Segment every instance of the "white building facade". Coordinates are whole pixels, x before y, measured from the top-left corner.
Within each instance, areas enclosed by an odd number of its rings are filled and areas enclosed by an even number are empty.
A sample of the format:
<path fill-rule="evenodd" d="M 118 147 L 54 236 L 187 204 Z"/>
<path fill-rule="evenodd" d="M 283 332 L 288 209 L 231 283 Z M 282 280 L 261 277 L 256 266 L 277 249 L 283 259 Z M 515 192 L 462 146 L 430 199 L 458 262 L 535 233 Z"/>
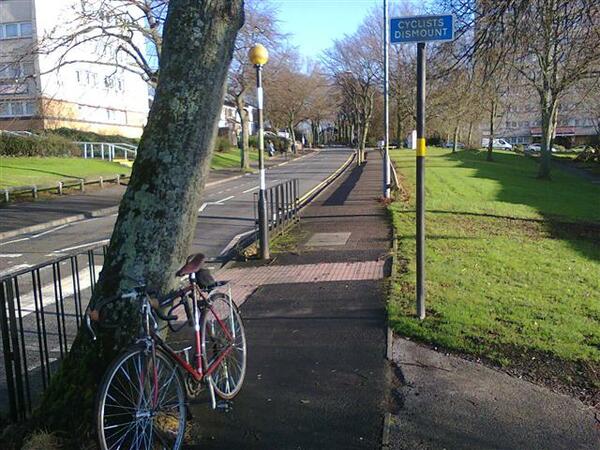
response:
<path fill-rule="evenodd" d="M 140 137 L 148 115 L 148 87 L 145 81 L 137 74 L 110 64 L 93 64 L 96 60 L 100 61 L 115 50 L 94 42 L 78 46 L 69 53 L 67 65 L 62 58 L 64 48 L 47 53 L 34 50 L 43 46 L 48 36 L 58 32 L 69 33 L 67 26 L 74 13 L 72 9 L 78 0 L 0 0 L 0 129 L 11 130 L 37 130 L 63 127 L 91 131 L 102 134 L 116 134 L 129 137 Z M 140 40 L 140 47 L 144 47 L 143 36 L 134 37 Z"/>

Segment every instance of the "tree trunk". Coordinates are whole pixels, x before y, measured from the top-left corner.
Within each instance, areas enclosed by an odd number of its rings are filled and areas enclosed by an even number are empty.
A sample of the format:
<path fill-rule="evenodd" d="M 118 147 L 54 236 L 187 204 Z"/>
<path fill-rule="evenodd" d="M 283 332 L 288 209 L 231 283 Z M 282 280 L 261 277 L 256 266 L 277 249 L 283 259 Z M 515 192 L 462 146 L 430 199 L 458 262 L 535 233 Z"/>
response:
<path fill-rule="evenodd" d="M 540 161 L 538 177 L 544 179 L 550 179 L 551 173 L 551 154 L 556 126 L 558 105 L 556 99 L 549 97 L 547 94 L 541 97 L 542 134 L 542 139 Z"/>
<path fill-rule="evenodd" d="M 491 108 L 490 113 L 490 131 L 488 147 L 487 155 L 486 160 L 489 161 L 493 161 L 493 151 L 494 129 L 494 124 L 496 113 L 496 104 L 495 100 L 492 100 Z"/>
<path fill-rule="evenodd" d="M 460 128 L 459 124 L 456 124 L 454 131 L 454 138 L 453 136 L 454 141 L 453 142 L 452 153 L 456 153 L 457 149 L 459 133 Z"/>
<path fill-rule="evenodd" d="M 473 127 L 474 125 L 472 121 L 469 124 L 469 126 L 467 138 L 467 144 L 468 148 L 473 148 L 472 141 Z"/>
<path fill-rule="evenodd" d="M 242 138 L 241 152 L 240 157 L 240 165 L 241 169 L 250 169 L 250 159 L 249 155 L 250 151 L 249 144 L 249 133 L 248 112 L 245 107 L 244 94 L 245 96 L 245 90 L 236 96 L 236 104 L 237 112 L 240 118 Z"/>
<path fill-rule="evenodd" d="M 98 306 L 100 300 L 112 298 L 130 290 L 136 283 L 127 277 L 141 278 L 154 290 L 164 294 L 172 288 L 175 281 L 174 272 L 184 261 L 193 236 L 199 203 L 208 172 L 224 94 L 224 86 L 237 32 L 243 23 L 243 0 L 220 1 L 212 0 L 170 0 L 164 31 L 163 53 L 160 63 L 160 78 L 154 102 L 141 140 L 128 187 L 120 205 L 119 212 L 102 270 L 91 300 L 92 309 Z M 100 380 L 110 362 L 122 348 L 132 342 L 138 331 L 139 303 L 132 300 L 115 300 L 106 310 L 98 329 L 98 341 L 92 341 L 86 331 L 81 331 L 44 396 L 42 404 L 35 417 L 40 426 L 55 431 L 60 430 L 80 436 L 89 431 L 93 423 L 93 404 Z"/>

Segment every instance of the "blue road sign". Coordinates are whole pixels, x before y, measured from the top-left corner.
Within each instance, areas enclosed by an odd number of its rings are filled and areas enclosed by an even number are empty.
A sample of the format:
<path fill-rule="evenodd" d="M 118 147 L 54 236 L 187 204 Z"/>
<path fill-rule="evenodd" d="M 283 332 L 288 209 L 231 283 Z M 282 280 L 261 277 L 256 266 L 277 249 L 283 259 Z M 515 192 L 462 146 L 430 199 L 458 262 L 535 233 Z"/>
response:
<path fill-rule="evenodd" d="M 422 42 L 437 41 L 450 41 L 454 39 L 454 19 L 453 15 L 441 15 L 439 16 L 419 16 L 391 18 L 390 31 L 390 40 L 391 44 L 398 43 Z"/>

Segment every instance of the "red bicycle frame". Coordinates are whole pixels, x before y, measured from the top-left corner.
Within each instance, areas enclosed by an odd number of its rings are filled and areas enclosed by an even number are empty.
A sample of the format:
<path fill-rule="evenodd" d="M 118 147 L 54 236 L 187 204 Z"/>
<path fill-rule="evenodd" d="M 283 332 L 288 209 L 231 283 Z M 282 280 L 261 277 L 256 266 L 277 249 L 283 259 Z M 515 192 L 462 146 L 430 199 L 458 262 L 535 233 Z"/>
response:
<path fill-rule="evenodd" d="M 177 352 L 170 347 L 152 330 L 151 335 L 158 347 L 171 357 L 175 362 L 194 378 L 198 382 L 202 381 L 206 376 L 210 376 L 226 356 L 227 357 L 233 350 L 233 338 L 224 323 L 212 307 L 209 300 L 198 287 L 195 281 L 195 273 L 189 275 L 190 281 L 190 285 L 178 291 L 176 295 L 161 303 L 163 305 L 168 304 L 177 298 L 186 296 L 190 290 L 191 294 L 193 309 L 193 320 L 196 363 L 196 367 L 194 367 Z M 201 341 L 201 332 L 200 328 L 201 314 L 199 304 L 198 293 L 205 304 L 205 311 L 208 309 L 214 316 L 217 322 L 223 331 L 228 341 L 228 345 L 208 367 L 203 367 Z"/>

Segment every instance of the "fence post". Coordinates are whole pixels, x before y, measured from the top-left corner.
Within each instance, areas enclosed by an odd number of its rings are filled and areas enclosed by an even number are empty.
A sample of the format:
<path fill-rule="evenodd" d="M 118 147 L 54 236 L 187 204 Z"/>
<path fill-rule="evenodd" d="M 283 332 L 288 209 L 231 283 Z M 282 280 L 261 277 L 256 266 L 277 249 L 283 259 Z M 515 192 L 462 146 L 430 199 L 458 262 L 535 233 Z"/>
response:
<path fill-rule="evenodd" d="M 5 202 L 9 203 L 10 197 L 9 189 L 4 189 L 4 198 Z"/>
<path fill-rule="evenodd" d="M 10 346 L 9 324 L 7 314 L 7 300 L 5 294 L 5 288 L 10 281 L 0 283 L 0 328 L 2 337 L 3 351 L 5 370 L 9 403 L 9 409 L 11 418 L 15 423 L 17 420 L 17 407 L 15 393 L 15 383 L 13 369 L 13 353 Z"/>
<path fill-rule="evenodd" d="M 120 175 L 117 175 L 116 178 L 116 184 L 118 185 L 122 184 L 120 182 Z"/>
<path fill-rule="evenodd" d="M 37 187 L 38 186 L 34 185 L 32 187 L 32 197 L 35 199 L 37 199 L 38 195 L 37 191 Z"/>
<path fill-rule="evenodd" d="M 63 182 L 59 181 L 57 184 L 57 193 L 58 195 L 62 195 L 63 193 Z"/>
<path fill-rule="evenodd" d="M 103 182 L 103 178 L 101 175 L 99 178 L 99 182 L 100 188 L 103 188 L 104 186 Z"/>
<path fill-rule="evenodd" d="M 80 179 L 80 188 L 81 192 L 85 192 L 85 181 L 84 179 Z"/>

